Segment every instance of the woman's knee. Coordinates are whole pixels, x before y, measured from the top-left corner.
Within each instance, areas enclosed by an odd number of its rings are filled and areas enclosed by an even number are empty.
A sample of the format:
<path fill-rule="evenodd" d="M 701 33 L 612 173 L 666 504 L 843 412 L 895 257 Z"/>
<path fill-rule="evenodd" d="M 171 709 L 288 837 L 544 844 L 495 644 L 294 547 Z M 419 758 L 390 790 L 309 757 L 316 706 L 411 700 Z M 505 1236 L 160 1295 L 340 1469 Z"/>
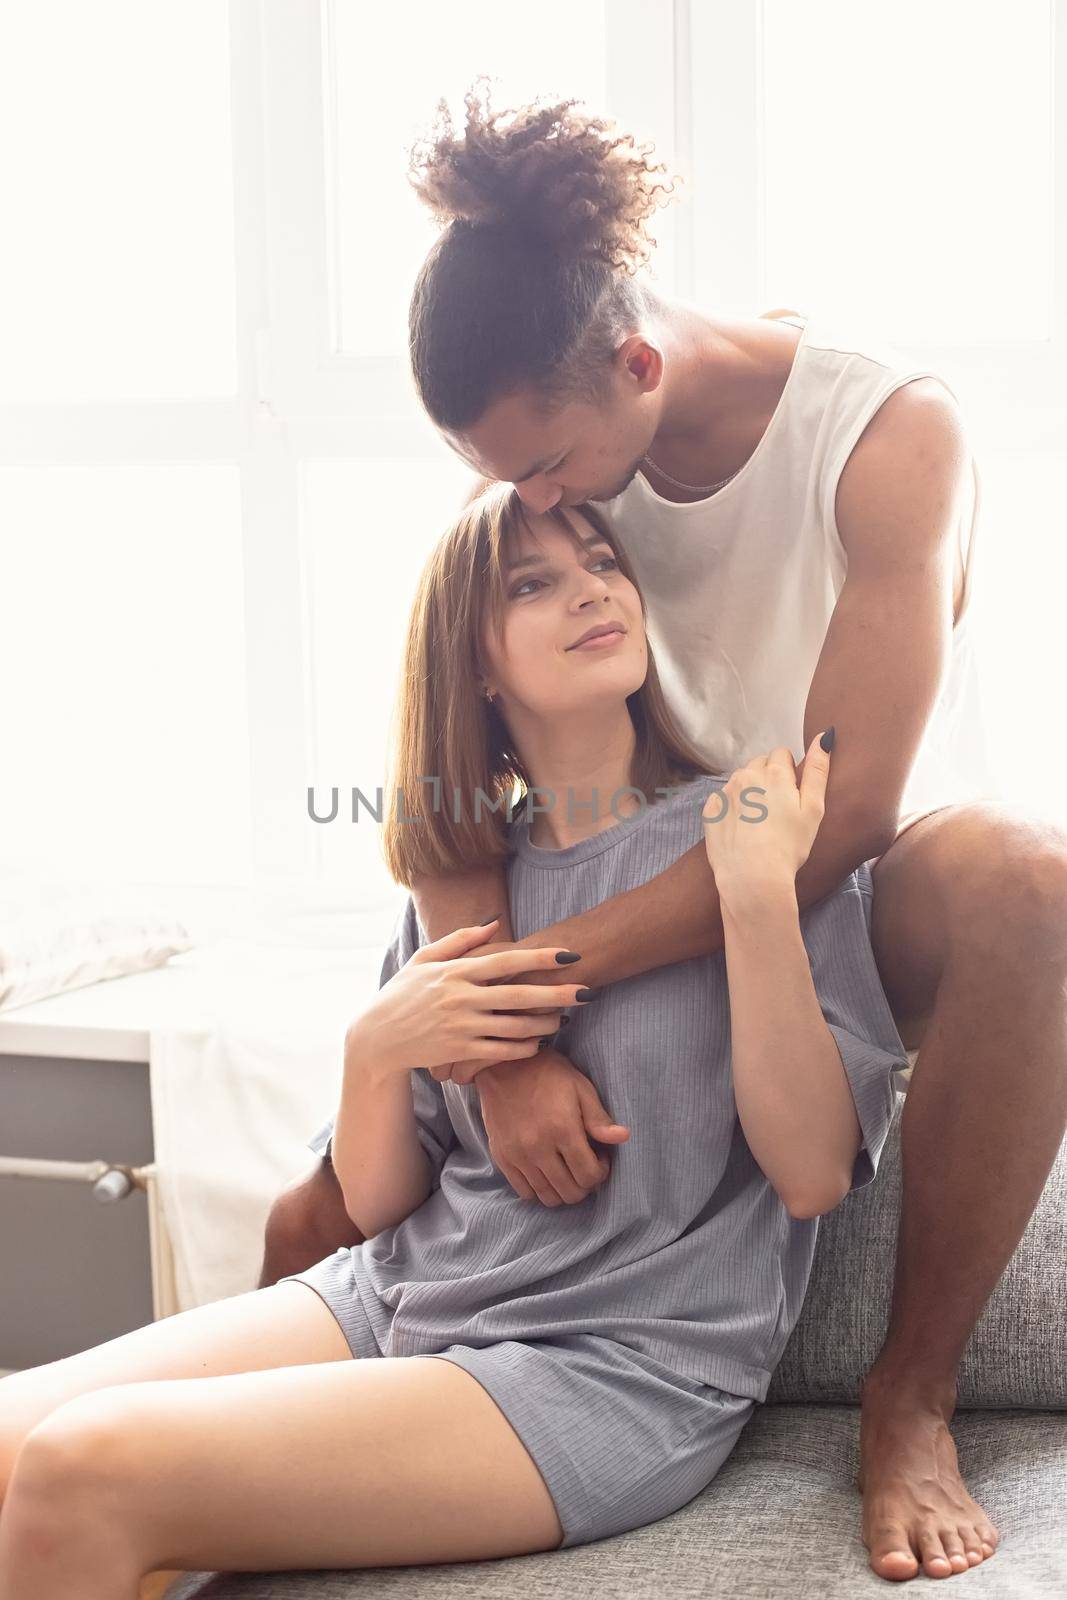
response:
<path fill-rule="evenodd" d="M 302 1271 L 340 1247 L 360 1243 L 364 1237 L 345 1211 L 343 1196 L 332 1165 L 321 1157 L 315 1168 L 307 1175 L 288 1184 L 273 1204 L 266 1223 L 264 1261 L 258 1288 L 269 1287 L 285 1276 Z"/>

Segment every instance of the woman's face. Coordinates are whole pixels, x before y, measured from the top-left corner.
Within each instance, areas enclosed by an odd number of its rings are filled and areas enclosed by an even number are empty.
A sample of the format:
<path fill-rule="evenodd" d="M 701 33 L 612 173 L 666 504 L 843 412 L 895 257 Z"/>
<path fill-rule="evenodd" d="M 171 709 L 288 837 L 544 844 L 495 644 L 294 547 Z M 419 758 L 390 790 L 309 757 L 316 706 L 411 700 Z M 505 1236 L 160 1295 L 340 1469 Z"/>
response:
<path fill-rule="evenodd" d="M 532 533 L 523 532 L 509 553 L 510 566 L 504 566 L 503 638 L 497 641 L 488 618 L 483 645 L 488 666 L 486 681 L 516 735 L 528 715 L 548 719 L 574 712 L 619 705 L 645 681 L 648 659 L 640 596 L 634 584 L 620 571 L 612 548 L 578 510 L 565 513 L 583 542 L 580 549 L 549 516 L 529 517 Z M 613 630 L 598 640 L 578 644 L 591 629 L 608 627 Z"/>

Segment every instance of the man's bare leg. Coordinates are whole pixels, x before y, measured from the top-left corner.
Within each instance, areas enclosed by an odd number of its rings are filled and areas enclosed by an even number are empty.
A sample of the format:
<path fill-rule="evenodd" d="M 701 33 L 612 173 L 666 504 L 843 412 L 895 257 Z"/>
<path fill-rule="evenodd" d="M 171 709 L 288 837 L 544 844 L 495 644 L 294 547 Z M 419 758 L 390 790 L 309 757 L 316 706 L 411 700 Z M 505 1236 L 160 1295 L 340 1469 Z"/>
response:
<path fill-rule="evenodd" d="M 309 1173 L 285 1187 L 272 1207 L 265 1230 L 264 1253 L 258 1288 L 270 1287 L 286 1276 L 303 1271 L 340 1248 L 362 1242 L 364 1237 L 346 1212 L 340 1186 L 331 1163 L 320 1156 Z"/>
<path fill-rule="evenodd" d="M 887 1578 L 948 1577 L 993 1554 L 1000 1535 L 961 1481 L 949 1423 L 955 1407 L 957 1367 L 974 1325 L 1012 1255 L 1040 1196 L 1067 1127 L 1067 833 L 1012 807 L 985 802 L 948 807 L 911 825 L 874 867 L 872 937 L 880 974 L 906 1046 L 920 1049 L 902 1115 L 903 1196 L 890 1324 L 885 1342 L 863 1384 L 859 1488 L 864 1496 L 864 1537 L 873 1570 Z"/>

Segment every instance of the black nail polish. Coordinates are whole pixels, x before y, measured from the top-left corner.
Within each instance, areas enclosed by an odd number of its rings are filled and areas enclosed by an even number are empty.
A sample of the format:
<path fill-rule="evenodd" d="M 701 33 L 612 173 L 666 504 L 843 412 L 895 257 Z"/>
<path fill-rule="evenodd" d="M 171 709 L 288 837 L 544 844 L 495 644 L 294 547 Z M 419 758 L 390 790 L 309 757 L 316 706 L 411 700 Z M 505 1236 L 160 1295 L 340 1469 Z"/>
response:
<path fill-rule="evenodd" d="M 582 988 L 577 991 L 576 996 L 576 1000 L 581 1002 L 590 1001 L 597 997 L 597 990 L 590 988 Z"/>
<path fill-rule="evenodd" d="M 828 753 L 832 750 L 835 738 L 835 727 L 833 725 L 825 731 L 820 739 L 821 748 Z"/>
<path fill-rule="evenodd" d="M 555 961 L 559 964 L 572 964 L 581 959 L 580 954 L 568 951 L 556 952 Z"/>
<path fill-rule="evenodd" d="M 498 919 L 494 915 L 483 920 L 478 926 L 484 926 Z"/>

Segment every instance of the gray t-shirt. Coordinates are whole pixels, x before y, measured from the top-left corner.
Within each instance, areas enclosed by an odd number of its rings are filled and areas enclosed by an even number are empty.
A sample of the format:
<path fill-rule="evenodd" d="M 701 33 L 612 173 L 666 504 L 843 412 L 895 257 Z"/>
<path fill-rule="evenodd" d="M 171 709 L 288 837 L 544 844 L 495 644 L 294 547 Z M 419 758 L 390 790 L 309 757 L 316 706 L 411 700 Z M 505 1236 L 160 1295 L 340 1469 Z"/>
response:
<path fill-rule="evenodd" d="M 553 1207 L 519 1197 L 491 1160 L 476 1084 L 438 1083 L 425 1068 L 410 1072 L 419 1137 L 433 1165 L 435 1187 L 415 1213 L 352 1250 L 356 1285 L 384 1355 L 436 1352 L 455 1342 L 474 1346 L 577 1332 L 610 1336 L 695 1380 L 762 1401 L 803 1304 L 819 1219 L 794 1219 L 754 1159 L 738 1118 L 732 1082 L 728 980 L 722 951 L 604 985 L 593 1002 L 575 1006 L 557 1044 L 594 1083 L 610 1117 L 631 1127 L 630 1141 L 609 1148 L 610 1177 L 581 1202 Z M 872 1181 L 895 1107 L 895 1075 L 908 1061 L 877 972 L 870 941 L 872 874 L 865 862 L 823 900 L 801 911 L 800 925 L 823 1015 L 837 1044 L 864 1138 L 851 1180 L 853 1190 Z M 559 850 L 531 845 L 528 823 L 517 815 L 510 828 L 516 854 L 508 862 L 509 904 L 515 938 L 525 937 L 654 878 L 701 839 L 703 802 L 726 779 L 702 776 L 596 835 Z M 383 984 L 428 940 L 409 897 L 382 966 Z M 308 1143 L 320 1154 L 327 1150 L 332 1120 Z M 581 965 L 560 970 L 573 982 Z"/>

